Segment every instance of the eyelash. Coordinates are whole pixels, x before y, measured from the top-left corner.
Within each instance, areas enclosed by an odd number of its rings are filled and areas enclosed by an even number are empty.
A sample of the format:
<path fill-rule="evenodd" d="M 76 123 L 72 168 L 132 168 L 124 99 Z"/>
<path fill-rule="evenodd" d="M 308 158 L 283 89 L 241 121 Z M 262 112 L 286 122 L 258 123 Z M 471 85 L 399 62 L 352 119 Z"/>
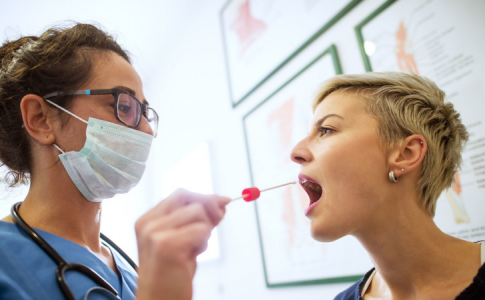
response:
<path fill-rule="evenodd" d="M 329 133 L 334 131 L 333 129 L 326 127 L 320 127 L 318 131 L 320 132 L 320 136 L 323 136 Z"/>

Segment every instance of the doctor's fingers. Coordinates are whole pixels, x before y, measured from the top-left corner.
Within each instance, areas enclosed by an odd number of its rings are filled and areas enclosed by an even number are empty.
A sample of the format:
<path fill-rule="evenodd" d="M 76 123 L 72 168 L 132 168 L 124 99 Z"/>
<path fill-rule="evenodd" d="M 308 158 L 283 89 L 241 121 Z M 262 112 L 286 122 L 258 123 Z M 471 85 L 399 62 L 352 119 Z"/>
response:
<path fill-rule="evenodd" d="M 213 228 L 205 223 L 198 222 L 179 228 L 157 232 L 139 241 L 140 263 L 140 268 L 145 263 L 150 263 L 174 265 L 184 265 L 195 259 L 197 255 L 203 252 L 207 247 L 207 243 Z"/>
<path fill-rule="evenodd" d="M 207 212 L 214 225 L 216 225 L 220 222 L 223 217 L 225 213 L 225 206 L 230 202 L 230 198 L 214 195 L 208 195 L 195 193 L 182 189 L 178 189 L 170 196 L 165 200 L 173 200 L 171 201 L 167 201 L 167 208 L 168 212 L 171 212 L 191 203 L 199 203 L 203 205 Z"/>
<path fill-rule="evenodd" d="M 209 217 L 203 205 L 199 203 L 193 203 L 178 209 L 167 215 L 148 218 L 144 216 L 137 221 L 135 225 L 135 230 L 138 235 L 149 235 L 157 232 L 179 228 L 194 223 L 205 223 L 212 228 L 215 226 Z"/>
<path fill-rule="evenodd" d="M 213 227 L 200 223 L 195 223 L 179 228 L 177 231 L 178 238 L 175 243 L 180 249 L 187 247 L 193 251 L 187 253 L 189 257 L 194 259 L 200 254 L 206 250 L 208 246 L 208 241 L 211 235 Z"/>
<path fill-rule="evenodd" d="M 177 189 L 177 190 L 157 205 L 146 214 L 150 216 L 155 216 L 166 215 L 191 203 L 199 203 L 203 205 L 214 225 L 217 225 L 222 219 L 225 213 L 225 206 L 230 202 L 230 198 L 214 195 L 207 195 L 195 193 L 182 189 Z"/>

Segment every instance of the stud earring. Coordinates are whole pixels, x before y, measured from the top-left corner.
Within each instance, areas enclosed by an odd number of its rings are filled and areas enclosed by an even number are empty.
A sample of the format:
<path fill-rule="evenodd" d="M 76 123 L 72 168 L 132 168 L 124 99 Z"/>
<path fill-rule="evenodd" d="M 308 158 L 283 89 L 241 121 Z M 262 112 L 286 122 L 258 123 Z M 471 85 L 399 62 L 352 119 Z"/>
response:
<path fill-rule="evenodd" d="M 423 145 L 423 143 L 424 142 L 420 141 L 420 144 Z"/>
<path fill-rule="evenodd" d="M 401 172 L 404 172 L 404 169 L 401 169 Z"/>
<path fill-rule="evenodd" d="M 398 177 L 397 179 L 394 175 L 394 171 L 390 171 L 389 174 L 389 178 L 391 182 L 396 183 L 398 182 Z"/>

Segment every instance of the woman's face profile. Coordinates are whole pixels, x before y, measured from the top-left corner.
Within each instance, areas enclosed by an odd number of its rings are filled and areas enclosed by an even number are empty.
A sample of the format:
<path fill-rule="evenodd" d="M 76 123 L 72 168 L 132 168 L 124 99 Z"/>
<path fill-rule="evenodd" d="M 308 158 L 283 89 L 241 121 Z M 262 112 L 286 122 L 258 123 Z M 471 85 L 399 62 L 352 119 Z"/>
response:
<path fill-rule="evenodd" d="M 113 52 L 99 54 L 94 64 L 91 78 L 79 90 L 96 89 L 105 89 L 118 88 L 132 94 L 142 102 L 144 102 L 143 85 L 139 76 L 135 70 L 127 61 L 117 54 Z M 114 97 L 111 95 L 80 95 L 74 97 L 73 104 L 69 110 L 76 115 L 87 121 L 90 117 L 114 123 L 120 125 L 125 126 L 117 120 L 114 114 Z M 64 151 L 79 151 L 84 145 L 86 138 L 86 124 L 70 116 L 67 127 L 61 131 L 58 140 Z M 146 119 L 142 117 L 139 126 L 135 129 L 152 135 L 152 131 Z"/>
<path fill-rule="evenodd" d="M 365 111 L 366 100 L 360 96 L 350 93 L 336 91 L 327 96 L 316 108 L 308 136 L 299 142 L 294 148 L 291 155 L 293 161 L 301 165 L 300 182 L 309 195 L 310 205 L 306 213 L 311 222 L 311 231 L 314 238 L 320 241 L 332 241 L 349 234 L 356 234 L 372 221 L 386 193 L 387 163 L 386 156 L 380 145 L 377 120 Z"/>

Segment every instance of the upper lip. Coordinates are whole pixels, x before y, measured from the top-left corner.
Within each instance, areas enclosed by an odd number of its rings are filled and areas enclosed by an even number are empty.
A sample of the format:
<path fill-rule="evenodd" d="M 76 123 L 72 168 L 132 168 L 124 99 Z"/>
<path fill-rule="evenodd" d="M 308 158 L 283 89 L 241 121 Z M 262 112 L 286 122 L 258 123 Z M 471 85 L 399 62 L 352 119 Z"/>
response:
<path fill-rule="evenodd" d="M 301 184 L 305 182 L 306 181 L 313 182 L 311 183 L 319 184 L 319 183 L 315 181 L 315 180 L 308 176 L 303 174 L 299 174 L 298 179 L 299 179 L 299 183 Z"/>

